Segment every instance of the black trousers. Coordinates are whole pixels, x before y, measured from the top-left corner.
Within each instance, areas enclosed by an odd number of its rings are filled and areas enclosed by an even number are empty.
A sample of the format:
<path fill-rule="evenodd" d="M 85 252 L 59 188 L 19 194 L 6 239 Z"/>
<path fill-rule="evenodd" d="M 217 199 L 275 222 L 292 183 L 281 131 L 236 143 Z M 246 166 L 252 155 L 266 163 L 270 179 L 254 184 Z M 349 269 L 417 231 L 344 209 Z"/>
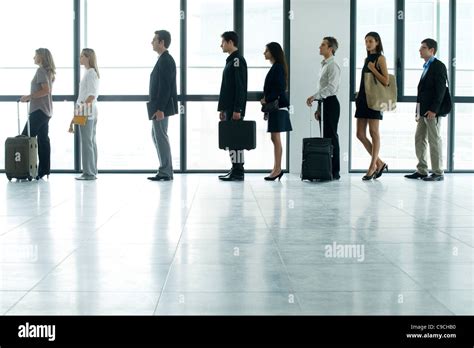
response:
<path fill-rule="evenodd" d="M 49 122 L 50 118 L 41 110 L 37 110 L 29 114 L 30 124 L 30 137 L 37 137 L 38 145 L 38 155 L 39 159 L 38 170 L 38 176 L 42 177 L 42 176 L 50 174 L 50 157 L 51 151 L 49 135 Z M 27 124 L 26 124 L 22 133 L 24 135 L 28 135 Z"/>
<path fill-rule="evenodd" d="M 331 138 L 334 149 L 333 150 L 332 168 L 333 172 L 333 176 L 338 176 L 340 171 L 340 149 L 338 136 L 337 132 L 338 124 L 340 116 L 340 105 L 338 100 L 336 96 L 331 96 L 326 98 L 322 101 L 323 105 L 323 110 L 322 108 L 323 116 L 323 132 L 325 138 Z"/>

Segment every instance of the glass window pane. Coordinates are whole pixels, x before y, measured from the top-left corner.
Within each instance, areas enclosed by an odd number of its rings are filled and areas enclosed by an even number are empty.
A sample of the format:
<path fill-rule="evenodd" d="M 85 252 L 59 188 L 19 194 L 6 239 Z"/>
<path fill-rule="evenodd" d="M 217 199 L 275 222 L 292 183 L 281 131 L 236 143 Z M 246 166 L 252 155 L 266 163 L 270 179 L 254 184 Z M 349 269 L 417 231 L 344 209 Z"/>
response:
<path fill-rule="evenodd" d="M 169 50 L 179 69 L 180 61 L 180 0 L 147 0 L 135 1 L 132 6 L 128 0 L 87 0 L 84 5 L 82 43 L 84 47 L 91 47 L 96 51 L 101 77 L 101 87 L 100 94 L 133 94 L 143 95 L 148 94 L 149 80 L 150 73 L 157 59 L 157 54 L 153 51 L 151 43 L 156 30 L 164 29 L 170 31 L 172 40 Z M 178 74 L 177 79 L 179 85 L 180 78 Z"/>
<path fill-rule="evenodd" d="M 4 141 L 9 137 L 13 137 L 19 134 L 18 130 L 17 115 L 17 109 L 16 102 L 0 102 L 0 113 L 2 116 L 2 125 L 0 128 L 0 138 L 2 142 L 0 153 L 0 169 L 5 170 L 5 156 Z M 20 109 L 21 114 L 20 123 L 20 130 L 21 132 L 26 121 L 26 108 L 25 104 L 22 104 L 23 108 Z"/>
<path fill-rule="evenodd" d="M 226 31 L 233 30 L 233 0 L 193 0 L 187 2 L 187 63 L 188 67 L 187 86 L 187 94 L 211 94 L 215 95 L 219 94 L 222 74 L 226 59 L 228 55 L 222 52 L 221 46 L 221 34 Z"/>
<path fill-rule="evenodd" d="M 474 120 L 473 116 L 474 112 L 474 104 L 462 104 L 458 103 L 456 106 L 455 136 L 454 170 L 474 170 Z"/>
<path fill-rule="evenodd" d="M 72 102 L 53 102 L 53 116 L 50 120 L 49 125 L 49 134 L 51 146 L 51 170 L 70 170 L 74 169 L 74 136 L 68 132 L 70 122 L 72 118 L 74 107 Z M 18 135 L 17 114 L 17 103 L 7 102 L 0 102 L 0 114 L 5 116 L 5 120 L 0 128 L 0 136 L 3 141 L 8 137 L 12 137 Z M 27 107 L 25 103 L 20 103 L 20 131 L 22 131 L 26 123 L 27 117 Z M 0 169 L 5 169 L 4 146 L 0 152 Z"/>
<path fill-rule="evenodd" d="M 208 169 L 214 169 L 227 170 L 231 165 L 228 152 L 218 148 L 218 124 L 219 120 L 216 102 L 188 102 L 187 133 L 187 166 L 189 170 Z M 250 151 L 245 151 L 245 169 L 271 169 L 273 166 L 273 146 L 270 138 L 270 134 L 266 132 L 267 123 L 263 119 L 263 115 L 260 111 L 260 104 L 257 102 L 248 102 L 246 112 L 246 120 L 256 120 L 257 124 L 257 149 Z M 286 170 L 286 133 L 281 133 L 281 139 L 283 146 L 282 168 Z"/>
<path fill-rule="evenodd" d="M 384 162 L 388 163 L 390 169 L 407 170 L 415 170 L 417 162 L 415 151 L 414 137 L 416 130 L 415 112 L 416 108 L 416 103 L 397 103 L 397 107 L 396 112 L 384 113 L 384 117 L 380 124 L 380 132 L 381 142 L 380 157 Z M 353 133 L 351 137 L 352 141 L 351 147 L 352 151 L 351 158 L 351 169 L 360 170 L 366 170 L 370 163 L 370 156 L 355 135 L 356 127 L 356 118 L 352 117 L 352 127 Z M 446 169 L 447 163 L 446 159 L 447 151 L 447 133 L 448 125 L 447 118 L 441 118 L 442 125 L 441 132 L 443 144 L 443 164 Z M 352 103 L 352 116 L 355 114 L 355 103 Z M 428 164 L 431 169 L 431 163 L 428 159 Z"/>
<path fill-rule="evenodd" d="M 367 53 L 365 46 L 365 35 L 372 31 L 378 32 L 381 38 L 384 49 L 384 54 L 386 58 L 389 71 L 392 75 L 394 73 L 395 47 L 395 1 L 385 1 L 375 2 L 372 0 L 357 0 L 357 19 L 356 42 L 356 70 L 355 89 L 356 93 L 359 89 L 361 73 Z"/>
<path fill-rule="evenodd" d="M 455 89 L 456 95 L 463 96 L 474 96 L 474 62 L 473 58 L 474 54 L 474 35 L 472 34 L 474 31 L 474 22 L 472 19 L 474 15 L 474 3 L 470 0 L 459 0 L 455 3 L 457 4 L 456 15 L 456 87 Z"/>
<path fill-rule="evenodd" d="M 263 53 L 265 49 L 265 45 L 270 42 L 277 42 L 283 47 L 283 0 L 253 0 L 251 1 L 246 1 L 244 5 L 244 16 L 245 56 L 248 65 L 249 71 L 248 87 L 249 91 L 262 91 L 266 74 L 270 68 L 269 62 L 265 60 Z"/>
<path fill-rule="evenodd" d="M 57 70 L 56 81 L 53 87 L 53 94 L 73 94 L 74 90 L 73 81 L 73 22 L 74 18 L 73 1 L 69 0 L 50 0 L 47 4 L 34 0 L 23 0 L 21 1 L 2 1 L 2 7 L 0 13 L 0 32 L 4 33 L 2 41 L 3 52 L 0 56 L 0 95 L 18 95 L 29 94 L 31 80 L 37 68 L 33 60 L 35 50 L 41 47 L 48 48 L 52 54 Z M 10 48 L 11 54 L 7 54 L 6 48 Z"/>
<path fill-rule="evenodd" d="M 157 170 L 159 165 L 157 154 L 151 136 L 151 121 L 148 120 L 145 103 L 143 102 L 103 102 L 98 104 L 99 112 L 97 128 L 98 164 L 98 170 Z M 173 170 L 180 170 L 180 115 L 170 116 L 168 132 L 170 142 L 173 161 Z"/>
<path fill-rule="evenodd" d="M 74 111 L 74 102 L 53 102 L 53 115 L 49 123 L 49 134 L 51 145 L 51 170 L 70 170 L 74 169 L 74 135 L 68 132 L 69 127 Z"/>
<path fill-rule="evenodd" d="M 423 69 L 424 60 L 420 58 L 419 50 L 422 39 L 431 38 L 438 42 L 438 51 L 436 55 L 446 66 L 449 69 L 449 0 L 413 0 L 406 1 L 405 10 L 406 15 L 405 20 L 405 65 L 404 69 L 405 79 L 404 86 L 406 95 L 416 96 L 417 92 L 417 88 Z"/>

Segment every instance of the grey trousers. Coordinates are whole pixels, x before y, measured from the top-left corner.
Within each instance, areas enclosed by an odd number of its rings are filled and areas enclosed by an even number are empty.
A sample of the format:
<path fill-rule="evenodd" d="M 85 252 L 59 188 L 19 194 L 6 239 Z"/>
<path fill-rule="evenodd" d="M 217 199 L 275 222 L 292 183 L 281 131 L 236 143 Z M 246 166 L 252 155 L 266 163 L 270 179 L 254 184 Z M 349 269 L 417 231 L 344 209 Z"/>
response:
<path fill-rule="evenodd" d="M 165 119 L 159 121 L 155 120 L 152 120 L 152 137 L 157 153 L 160 164 L 158 172 L 159 174 L 168 176 L 173 178 L 173 174 L 172 159 L 171 150 L 168 136 L 167 132 L 168 128 L 168 117 L 163 118 Z"/>
<path fill-rule="evenodd" d="M 96 176 L 98 172 L 97 169 L 97 161 L 98 155 L 97 151 L 96 136 L 97 116 L 93 119 L 88 119 L 86 125 L 78 127 L 81 141 L 81 147 L 82 163 L 83 175 L 90 176 Z"/>
<path fill-rule="evenodd" d="M 442 146 L 442 139 L 440 133 L 441 123 L 441 119 L 440 117 L 430 120 L 426 117 L 421 117 L 417 123 L 417 127 L 415 137 L 415 143 L 416 155 L 418 159 L 417 172 L 423 175 L 428 175 L 427 150 L 429 144 L 431 163 L 433 173 L 439 175 L 443 175 Z"/>

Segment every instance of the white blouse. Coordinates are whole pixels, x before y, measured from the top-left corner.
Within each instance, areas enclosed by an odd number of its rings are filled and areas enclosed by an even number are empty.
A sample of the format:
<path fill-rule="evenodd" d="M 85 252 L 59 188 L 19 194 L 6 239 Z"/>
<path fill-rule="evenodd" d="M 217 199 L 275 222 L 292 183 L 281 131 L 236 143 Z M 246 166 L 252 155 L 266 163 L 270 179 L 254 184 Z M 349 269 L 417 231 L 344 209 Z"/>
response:
<path fill-rule="evenodd" d="M 95 98 L 92 103 L 92 113 L 89 117 L 89 119 L 94 119 L 97 115 L 97 103 L 99 84 L 99 80 L 98 76 L 96 72 L 93 68 L 88 68 L 85 72 L 80 82 L 79 91 L 79 95 L 77 100 L 77 104 L 84 103 L 86 99 L 90 96 L 94 96 Z"/>

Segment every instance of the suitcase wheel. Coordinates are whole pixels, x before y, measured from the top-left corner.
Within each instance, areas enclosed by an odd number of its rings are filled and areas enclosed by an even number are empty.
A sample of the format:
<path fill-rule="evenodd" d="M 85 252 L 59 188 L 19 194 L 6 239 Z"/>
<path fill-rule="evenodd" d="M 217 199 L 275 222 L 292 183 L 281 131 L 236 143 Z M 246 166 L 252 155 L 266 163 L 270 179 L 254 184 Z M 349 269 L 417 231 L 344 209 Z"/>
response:
<path fill-rule="evenodd" d="M 8 176 L 7 177 L 8 181 L 11 181 L 12 179 L 12 177 Z"/>
<path fill-rule="evenodd" d="M 31 176 L 30 175 L 27 179 L 28 181 L 32 181 L 33 177 Z"/>

